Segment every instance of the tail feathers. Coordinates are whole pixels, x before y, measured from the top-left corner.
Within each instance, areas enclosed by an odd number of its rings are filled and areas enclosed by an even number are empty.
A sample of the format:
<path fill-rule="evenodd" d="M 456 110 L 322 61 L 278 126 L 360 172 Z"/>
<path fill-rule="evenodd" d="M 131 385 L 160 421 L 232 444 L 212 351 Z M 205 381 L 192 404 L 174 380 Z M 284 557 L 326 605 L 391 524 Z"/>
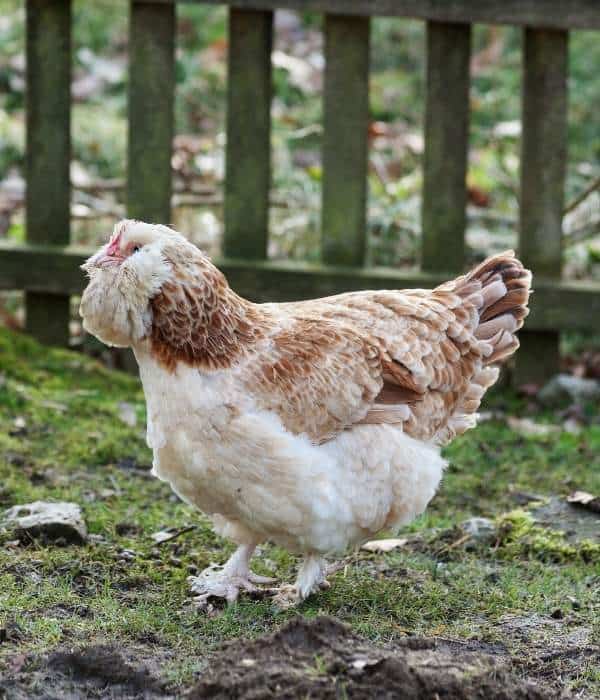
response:
<path fill-rule="evenodd" d="M 437 443 L 445 444 L 456 435 L 464 432 L 477 423 L 477 411 L 484 393 L 496 382 L 499 374 L 498 364 L 512 355 L 520 345 L 516 335 L 529 311 L 527 306 L 530 292 L 531 274 L 515 256 L 514 251 L 507 251 L 486 260 L 467 274 L 441 286 L 442 290 L 451 292 L 466 302 L 469 315 L 469 332 L 478 339 L 483 361 L 470 378 L 465 390 L 459 398 L 450 418 L 434 438 Z"/>
<path fill-rule="evenodd" d="M 478 310 L 479 322 L 474 335 L 491 346 L 491 350 L 486 359 L 486 365 L 496 364 L 508 358 L 520 346 L 516 333 L 522 326 L 525 319 L 529 312 L 528 305 L 532 275 L 515 256 L 514 251 L 507 251 L 487 259 L 469 273 L 455 281 L 456 291 L 459 295 L 473 303 Z"/>

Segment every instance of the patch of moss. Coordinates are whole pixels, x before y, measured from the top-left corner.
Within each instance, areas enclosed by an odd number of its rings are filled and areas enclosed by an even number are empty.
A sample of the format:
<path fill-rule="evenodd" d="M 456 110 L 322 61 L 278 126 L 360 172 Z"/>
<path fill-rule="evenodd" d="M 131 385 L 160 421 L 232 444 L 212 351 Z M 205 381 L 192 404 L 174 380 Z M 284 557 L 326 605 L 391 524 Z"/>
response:
<path fill-rule="evenodd" d="M 531 556 L 546 561 L 562 562 L 576 560 L 581 560 L 585 562 L 600 562 L 600 545 L 587 539 L 574 543 L 567 540 L 564 532 L 539 525 L 530 513 L 522 509 L 517 509 L 498 517 L 500 554 L 510 558 L 521 556 Z"/>

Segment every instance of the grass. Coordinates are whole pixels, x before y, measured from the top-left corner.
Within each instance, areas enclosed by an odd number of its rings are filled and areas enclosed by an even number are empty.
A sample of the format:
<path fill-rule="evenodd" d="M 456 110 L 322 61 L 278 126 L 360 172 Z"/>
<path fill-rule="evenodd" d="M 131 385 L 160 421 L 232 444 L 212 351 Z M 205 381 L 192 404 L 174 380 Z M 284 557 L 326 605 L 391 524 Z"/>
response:
<path fill-rule="evenodd" d="M 219 642 L 236 637 L 252 637 L 278 626 L 295 613 L 276 613 L 267 601 L 243 601 L 212 618 L 199 613 L 191 606 L 185 577 L 213 561 L 223 562 L 233 547 L 213 534 L 205 518 L 173 496 L 168 486 L 148 475 L 151 454 L 144 442 L 144 402 L 138 379 L 110 371 L 82 355 L 43 348 L 28 338 L 0 329 L 0 508 L 41 499 L 74 501 L 81 504 L 93 541 L 84 546 L 13 546 L 9 533 L 0 531 L 0 627 L 15 631 L 0 647 L 0 676 L 17 653 L 39 654 L 61 646 L 108 642 L 146 657 L 160 658 L 161 674 L 177 690 L 189 685 Z M 548 621 L 561 610 L 561 635 L 586 627 L 595 643 L 600 643 L 600 556 L 597 550 L 570 549 L 564 556 L 556 556 L 556 534 L 547 539 L 527 528 L 527 519 L 516 511 L 515 493 L 566 494 L 575 488 L 600 493 L 600 425 L 592 423 L 577 435 L 562 433 L 526 439 L 496 420 L 487 422 L 454 442 L 446 452 L 452 462 L 441 490 L 425 515 L 407 529 L 417 544 L 385 555 L 361 554 L 350 559 L 347 567 L 332 578 L 332 589 L 310 598 L 300 609 L 302 615 L 332 614 L 381 644 L 410 633 L 502 642 L 525 662 L 532 652 L 506 620 L 536 615 Z M 474 514 L 513 522 L 494 547 L 448 547 L 454 525 Z M 266 544 L 254 564 L 256 571 L 291 580 L 296 561 L 285 551 Z M 600 692 L 600 680 L 591 660 L 568 678 L 570 686 L 593 695 Z M 487 404 L 516 413 L 531 413 L 525 402 L 506 393 L 496 393 Z M 193 525 L 197 528 L 158 548 L 149 535 L 165 527 Z M 133 428 L 121 420 L 121 402 L 134 406 L 138 421 Z M 558 417 L 545 413 L 536 420 L 556 421 Z"/>

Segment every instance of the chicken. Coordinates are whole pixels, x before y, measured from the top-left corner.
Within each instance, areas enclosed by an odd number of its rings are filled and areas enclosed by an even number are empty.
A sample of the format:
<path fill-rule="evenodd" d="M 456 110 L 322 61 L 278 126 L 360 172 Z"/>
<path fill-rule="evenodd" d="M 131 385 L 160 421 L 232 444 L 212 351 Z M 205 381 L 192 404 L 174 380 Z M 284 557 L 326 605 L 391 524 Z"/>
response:
<path fill-rule="evenodd" d="M 216 532 L 239 545 L 224 567 L 211 566 L 191 582 L 200 604 L 215 596 L 235 601 L 241 591 L 253 591 L 270 580 L 253 574 L 248 564 L 257 545 L 268 540 L 304 557 L 295 584 L 273 588 L 278 606 L 294 605 L 325 584 L 326 556 L 340 554 L 384 530 L 395 529 L 422 513 L 438 488 L 446 462 L 439 448 L 475 425 L 482 394 L 498 379 L 498 366 L 519 347 L 515 334 L 526 318 L 531 275 L 510 251 L 487 259 L 469 273 L 432 290 L 358 291 L 306 302 L 256 304 L 239 297 L 229 286 L 224 276 L 199 249 L 169 227 L 128 220 L 118 223 L 108 243 L 83 265 L 90 279 L 80 302 L 84 328 L 109 345 L 133 347 L 147 402 L 147 441 L 153 452 L 153 474 L 169 483 L 176 493 L 211 518 Z"/>

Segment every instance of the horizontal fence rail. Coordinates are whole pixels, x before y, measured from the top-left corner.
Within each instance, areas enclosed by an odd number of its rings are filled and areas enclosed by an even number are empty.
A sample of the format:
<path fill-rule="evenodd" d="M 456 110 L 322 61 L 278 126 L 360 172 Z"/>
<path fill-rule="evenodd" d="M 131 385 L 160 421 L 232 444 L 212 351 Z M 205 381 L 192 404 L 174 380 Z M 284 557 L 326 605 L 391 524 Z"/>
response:
<path fill-rule="evenodd" d="M 518 381 L 538 381 L 557 370 L 560 330 L 600 330 L 600 284 L 561 281 L 562 227 L 567 133 L 568 29 L 600 29 L 600 1 L 594 0 L 376 0 L 230 0 L 229 33 L 224 258 L 218 262 L 237 291 L 256 301 L 301 299 L 366 288 L 432 287 L 463 269 L 465 255 L 471 32 L 473 22 L 523 25 L 522 136 L 519 249 L 525 263 L 533 269 L 535 293 L 516 367 Z M 0 242 L 0 289 L 26 289 L 27 330 L 46 342 L 65 344 L 68 338 L 70 295 L 80 294 L 85 282 L 79 266 L 90 252 L 69 247 L 70 69 L 71 0 L 27 0 L 27 152 L 26 245 Z M 427 69 L 422 224 L 422 271 L 410 272 L 365 267 L 369 102 L 369 18 L 375 14 L 418 18 L 427 22 Z M 269 208 L 273 11 L 279 7 L 323 12 L 325 52 L 322 219 L 322 266 L 267 261 Z M 129 216 L 168 224 L 172 191 L 170 159 L 174 125 L 175 3 L 171 0 L 130 0 L 129 142 L 128 149 L 127 209 Z"/>
<path fill-rule="evenodd" d="M 446 22 L 500 24 L 567 29 L 600 29 L 600 9 L 597 0 L 230 0 L 225 3 L 214 0 L 148 0 L 158 4 L 171 4 L 175 2 L 198 4 L 224 4 L 241 9 L 283 9 L 321 13 L 367 16 L 387 16 Z"/>
<path fill-rule="evenodd" d="M 214 261 L 225 274 L 236 291 L 254 301 L 292 301 L 362 289 L 430 288 L 447 280 L 447 275 L 412 271 L 397 271 L 389 268 L 365 267 L 361 268 L 283 261 L 261 261 L 221 258 Z M 58 251 L 52 247 L 7 244 L 0 241 L 0 289 L 19 289 L 25 286 L 37 291 L 64 292 L 78 295 L 87 283 L 78 267 L 94 250 L 71 246 Z M 600 331 L 600 284 L 589 282 L 565 281 L 537 278 L 531 313 L 526 322 L 532 330 L 549 331 L 558 328 L 565 330 L 589 330 Z"/>

